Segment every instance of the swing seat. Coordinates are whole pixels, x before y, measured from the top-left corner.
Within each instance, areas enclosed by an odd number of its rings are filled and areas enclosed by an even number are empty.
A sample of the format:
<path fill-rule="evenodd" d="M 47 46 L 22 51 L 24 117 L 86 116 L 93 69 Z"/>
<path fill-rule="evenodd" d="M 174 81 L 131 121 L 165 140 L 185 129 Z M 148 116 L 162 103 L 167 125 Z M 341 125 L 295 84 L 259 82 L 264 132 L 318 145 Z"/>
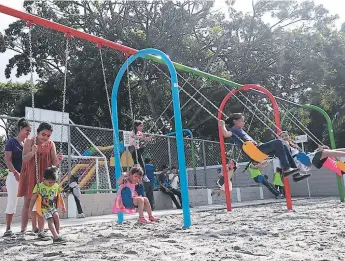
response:
<path fill-rule="evenodd" d="M 305 154 L 307 153 L 301 152 L 300 152 L 295 156 L 298 161 L 302 164 L 308 167 L 310 167 L 312 164 L 309 157 Z"/>
<path fill-rule="evenodd" d="M 323 168 L 324 167 L 329 170 L 333 172 L 334 172 L 341 177 L 342 177 L 342 173 L 341 169 L 337 166 L 337 162 L 332 158 L 329 158 L 329 156 L 323 164 Z"/>
<path fill-rule="evenodd" d="M 121 158 L 121 166 L 124 167 L 133 167 L 134 165 L 134 161 L 132 157 L 132 154 L 127 150 L 126 150 L 122 153 Z"/>
<path fill-rule="evenodd" d="M 133 200 L 132 193 L 129 187 L 123 187 L 121 191 L 121 197 L 123 206 L 127 209 L 131 209 L 135 208 L 134 203 L 133 205 Z"/>
<path fill-rule="evenodd" d="M 336 165 L 341 171 L 345 172 L 345 162 L 341 161 L 337 161 L 336 164 Z"/>
<path fill-rule="evenodd" d="M 268 155 L 259 150 L 256 145 L 252 142 L 248 141 L 244 142 L 243 143 L 242 148 L 245 154 L 254 161 L 258 162 L 262 162 L 266 160 L 268 157 Z"/>

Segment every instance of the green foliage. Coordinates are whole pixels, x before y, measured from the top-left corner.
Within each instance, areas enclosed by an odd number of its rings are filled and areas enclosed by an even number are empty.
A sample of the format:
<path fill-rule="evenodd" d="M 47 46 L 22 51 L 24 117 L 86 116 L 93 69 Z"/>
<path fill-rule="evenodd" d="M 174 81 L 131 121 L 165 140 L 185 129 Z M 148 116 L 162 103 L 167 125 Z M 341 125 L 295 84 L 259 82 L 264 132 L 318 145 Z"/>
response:
<path fill-rule="evenodd" d="M 244 14 L 233 9 L 234 1 L 228 1 L 228 15 L 211 10 L 213 3 L 209 1 L 153 1 L 149 3 L 142 1 L 44 1 L 36 3 L 37 15 L 112 41 L 120 40 L 123 44 L 140 50 L 149 47 L 160 49 L 169 55 L 172 60 L 241 83 L 257 83 L 264 86 L 274 94 L 299 103 L 308 103 L 323 107 L 334 121 L 338 146 L 345 146 L 344 134 L 345 108 L 344 104 L 345 46 L 344 24 L 339 31 L 333 26 L 338 16 L 331 15 L 324 7 L 311 1 L 255 1 L 252 13 Z M 68 62 L 67 99 L 66 109 L 76 123 L 107 127 L 111 126 L 98 51 L 94 44 L 72 38 L 70 42 L 70 58 Z M 154 123 L 171 100 L 170 81 L 164 74 L 168 72 L 165 66 L 159 65 L 154 66 L 152 62 L 138 60 L 130 66 L 129 78 L 124 77 L 118 97 L 120 128 L 131 129 L 131 116 L 129 112 L 128 81 L 131 86 L 135 118 L 147 119 L 150 123 Z M 65 43 L 63 34 L 34 25 L 32 30 L 33 42 L 34 68 L 40 79 L 36 86 L 36 107 L 61 111 Z M 28 32 L 23 21 L 18 21 L 11 24 L 2 38 L 0 34 L 0 51 L 7 49 L 16 51 L 5 71 L 7 78 L 15 68 L 17 77 L 29 73 L 28 45 Z M 191 101 L 182 110 L 183 126 L 193 130 L 196 137 L 217 138 L 217 124 L 196 102 Z M 193 95 L 195 90 L 181 78 L 186 79 L 218 106 L 228 91 L 223 85 L 181 73 L 180 86 Z M 271 131 L 256 118 L 251 121 L 250 112 L 234 97 L 226 107 L 226 113 L 244 111 L 250 123 L 250 133 L 259 140 L 266 140 L 273 137 Z M 107 86 L 110 91 L 117 72 L 125 59 L 124 55 L 116 51 L 103 48 Z M 318 138 L 328 143 L 326 126 L 323 117 L 314 112 L 299 111 L 298 119 L 315 133 Z M 273 121 L 273 116 L 269 100 L 250 92 L 247 96 Z M 29 95 L 19 99 L 7 114 L 23 116 L 24 107 L 30 105 Z M 156 131 L 165 124 L 173 126 L 173 111 L 170 106 L 158 121 Z M 198 94 L 194 97 L 216 116 L 217 111 Z M 288 123 L 287 128 L 296 135 L 303 134 L 301 130 Z M 252 111 L 274 129 L 274 125 L 252 107 Z M 189 96 L 180 91 L 181 105 L 190 100 Z M 245 99 L 239 95 L 240 99 L 246 104 Z M 272 19 L 267 22 L 268 15 Z"/>

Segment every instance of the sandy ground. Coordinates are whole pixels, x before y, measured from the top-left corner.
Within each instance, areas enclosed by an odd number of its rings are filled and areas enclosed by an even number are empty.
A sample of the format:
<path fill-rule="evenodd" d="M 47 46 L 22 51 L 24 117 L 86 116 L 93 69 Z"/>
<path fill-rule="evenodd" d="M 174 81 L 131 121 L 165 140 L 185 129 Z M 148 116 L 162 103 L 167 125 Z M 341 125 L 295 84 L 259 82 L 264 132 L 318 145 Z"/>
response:
<path fill-rule="evenodd" d="M 334 199 L 314 199 L 294 202 L 294 211 L 287 211 L 285 204 L 274 204 L 262 206 L 254 206 L 234 209 L 230 214 L 222 210 L 192 213 L 193 226 L 187 230 L 181 230 L 182 215 L 174 215 L 162 217 L 160 222 L 143 226 L 137 225 L 135 220 L 126 221 L 123 225 L 117 225 L 115 216 L 113 222 L 67 227 L 63 228 L 62 234 L 68 241 L 68 245 L 54 245 L 50 242 L 40 242 L 29 236 L 22 245 L 12 246 L 6 245 L 0 240 L 0 260 L 12 261 L 27 260 L 151 260 L 197 261 L 202 260 L 249 260 L 308 260 L 312 261 L 331 260 L 345 260 L 345 229 L 344 225 L 345 205 Z"/>

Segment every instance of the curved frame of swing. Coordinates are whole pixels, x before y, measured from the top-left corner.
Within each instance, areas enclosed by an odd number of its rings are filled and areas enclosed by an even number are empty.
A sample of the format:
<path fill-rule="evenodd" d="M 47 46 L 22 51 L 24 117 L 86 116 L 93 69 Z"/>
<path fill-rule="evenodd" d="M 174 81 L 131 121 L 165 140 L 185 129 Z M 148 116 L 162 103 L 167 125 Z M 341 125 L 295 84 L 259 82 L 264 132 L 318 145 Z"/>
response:
<path fill-rule="evenodd" d="M 218 115 L 218 121 L 222 120 L 222 116 L 225 106 L 230 99 L 235 94 L 240 91 L 247 91 L 253 89 L 263 92 L 270 100 L 272 104 L 274 115 L 275 120 L 276 132 L 279 135 L 281 131 L 280 113 L 279 112 L 278 104 L 276 100 L 272 94 L 265 88 L 261 86 L 254 84 L 247 84 L 242 86 L 242 88 L 236 89 L 229 92 L 224 98 L 219 108 Z M 221 126 L 218 124 L 219 137 L 220 145 L 222 166 L 224 175 L 226 201 L 227 211 L 231 211 L 232 207 L 231 206 L 231 197 L 229 189 L 229 182 L 227 168 L 227 163 L 225 143 L 224 137 L 222 131 Z M 284 177 L 284 185 L 285 193 L 287 208 L 288 210 L 292 210 L 292 205 L 290 187 L 288 178 Z"/>
<path fill-rule="evenodd" d="M 192 159 L 194 175 L 194 185 L 197 186 L 197 182 L 196 167 L 195 147 L 194 142 L 194 137 L 192 131 L 189 129 L 182 129 L 183 133 L 188 133 L 190 135 L 191 139 L 191 143 Z M 168 136 L 168 137 L 177 135 L 176 134 L 176 132 L 171 132 L 166 134 L 163 136 Z"/>
<path fill-rule="evenodd" d="M 173 64 L 169 57 L 163 52 L 157 49 L 151 48 L 138 51 L 135 55 L 131 56 L 124 62 L 119 71 L 114 82 L 111 99 L 112 105 L 113 140 L 115 144 L 119 144 L 119 130 L 117 100 L 118 92 L 123 75 L 126 73 L 129 65 L 139 58 L 144 58 L 148 55 L 156 55 L 166 64 L 170 72 L 174 114 L 175 118 L 175 124 L 178 159 L 178 165 L 180 173 L 180 183 L 181 187 L 183 215 L 185 228 L 189 228 L 191 224 L 188 189 L 188 185 L 183 138 L 181 114 L 180 108 L 179 93 L 177 73 Z M 120 154 L 118 146 L 114 146 L 115 168 L 116 191 L 119 187 L 116 181 L 120 178 L 122 171 L 120 161 Z M 118 224 L 122 223 L 124 219 L 123 213 L 118 213 Z"/>
<path fill-rule="evenodd" d="M 336 149 L 335 137 L 334 136 L 333 124 L 331 119 L 327 113 L 326 111 L 319 107 L 311 104 L 303 104 L 302 103 L 301 108 L 306 109 L 310 109 L 319 112 L 325 119 L 327 123 L 328 131 L 331 145 L 331 149 Z M 340 201 L 343 202 L 345 201 L 344 195 L 344 191 L 343 178 L 338 175 L 336 175 L 337 180 L 338 190 L 340 198 Z M 286 121 L 287 113 L 293 113 L 291 112 L 297 109 L 296 107 L 289 109 L 283 116 L 281 122 L 282 126 Z"/>

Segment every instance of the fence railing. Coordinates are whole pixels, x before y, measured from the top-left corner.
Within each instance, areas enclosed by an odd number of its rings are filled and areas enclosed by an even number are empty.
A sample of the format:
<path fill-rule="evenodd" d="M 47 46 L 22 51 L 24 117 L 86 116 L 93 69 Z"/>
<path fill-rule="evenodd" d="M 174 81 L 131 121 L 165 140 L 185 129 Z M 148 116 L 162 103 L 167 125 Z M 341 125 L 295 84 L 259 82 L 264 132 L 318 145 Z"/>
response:
<path fill-rule="evenodd" d="M 66 182 L 68 175 L 74 174 L 79 176 L 82 189 L 85 193 L 108 192 L 115 189 L 113 150 L 113 131 L 109 129 L 79 125 L 73 124 L 66 124 L 68 132 L 68 143 L 63 143 L 62 150 L 65 157 L 61 164 L 61 172 L 60 181 Z M 220 152 L 220 146 L 218 142 L 199 139 L 184 138 L 187 174 L 188 174 L 188 183 L 190 188 L 207 187 L 215 187 L 217 178 L 216 168 L 220 167 L 221 163 Z M 146 134 L 152 136 L 152 141 L 143 143 L 144 150 L 143 157 L 152 159 L 157 172 L 161 170 L 162 165 L 166 165 L 171 168 L 173 166 L 178 166 L 178 159 L 176 141 L 175 136 L 168 136 L 152 134 Z M 0 173 L 4 173 L 7 168 L 4 161 L 4 149 L 7 138 L 14 137 L 17 131 L 15 127 L 19 118 L 3 116 L 0 116 L 0 122 L 3 126 L 4 131 L 0 133 Z M 231 157 L 241 162 L 240 151 L 236 148 L 234 149 L 231 144 L 226 144 L 228 151 L 232 151 Z M 4 194 L 5 180 L 5 174 L 0 175 L 0 189 Z M 55 141 L 57 149 L 60 149 L 59 141 Z M 120 131 L 120 141 L 123 136 L 123 131 Z"/>

